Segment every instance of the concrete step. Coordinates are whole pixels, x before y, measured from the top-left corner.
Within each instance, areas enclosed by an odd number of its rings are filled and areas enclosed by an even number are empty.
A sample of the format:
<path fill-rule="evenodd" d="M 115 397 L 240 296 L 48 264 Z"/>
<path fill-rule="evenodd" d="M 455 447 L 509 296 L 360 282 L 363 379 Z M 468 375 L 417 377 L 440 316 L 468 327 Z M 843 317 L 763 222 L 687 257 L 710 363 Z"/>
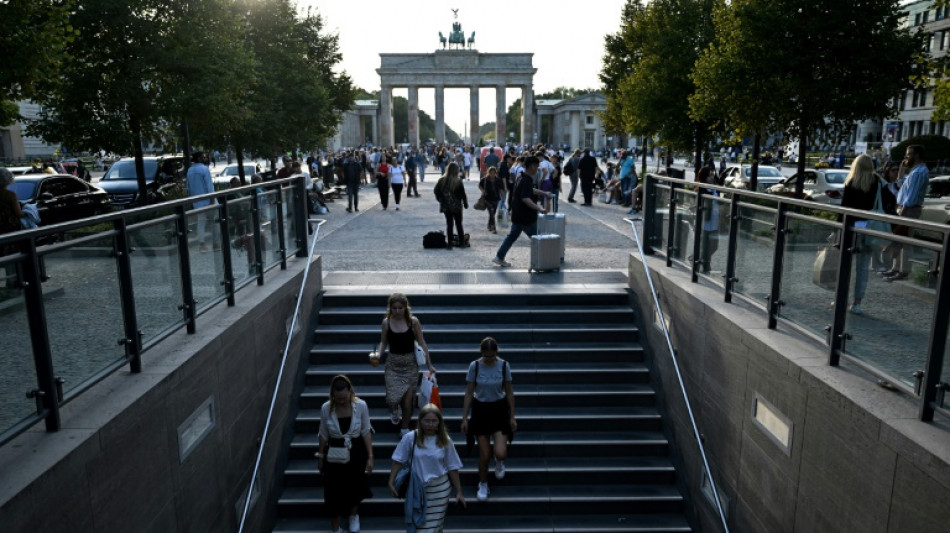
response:
<path fill-rule="evenodd" d="M 619 361 L 643 361 L 643 349 L 639 342 L 626 339 L 622 341 L 609 342 L 603 341 L 582 343 L 578 342 L 564 342 L 553 345 L 548 343 L 510 342 L 500 344 L 500 356 L 514 363 L 566 363 L 583 362 L 613 363 Z M 310 364 L 354 364 L 358 366 L 368 364 L 368 353 L 378 348 L 379 339 L 378 335 L 372 342 L 359 344 L 349 343 L 326 343 L 314 344 L 310 350 Z M 460 364 L 466 364 L 478 357 L 478 343 L 451 343 L 435 342 L 426 338 L 430 353 L 434 360 Z"/>
<path fill-rule="evenodd" d="M 649 370 L 644 364 L 637 361 L 627 362 L 564 362 L 560 363 L 509 361 L 514 386 L 525 384 L 576 384 L 580 382 L 603 383 L 645 383 L 649 381 Z M 319 390 L 326 387 L 332 377 L 341 374 L 347 374 L 358 394 L 362 394 L 365 386 L 384 385 L 383 365 L 372 367 L 365 356 L 353 356 L 354 361 L 349 364 L 334 364 L 312 365 L 307 371 L 307 386 Z M 441 389 L 448 390 L 454 386 L 465 388 L 467 374 L 470 362 L 459 363 L 446 361 L 446 357 L 430 352 L 430 356 L 437 369 L 437 378 Z"/>
<path fill-rule="evenodd" d="M 668 439 L 659 431 L 614 431 L 603 430 L 582 432 L 570 431 L 518 431 L 508 453 L 513 457 L 570 457 L 583 460 L 589 457 L 620 457 L 627 456 L 636 457 L 651 456 L 664 457 L 668 455 Z M 290 459 L 311 459 L 317 450 L 318 437 L 316 432 L 308 433 L 298 432 L 292 440 L 290 447 Z M 391 457 L 399 440 L 397 432 L 391 433 L 377 433 L 373 440 L 374 456 L 380 458 Z M 468 456 L 464 437 L 455 432 L 453 436 L 453 441 L 460 456 Z"/>
<path fill-rule="evenodd" d="M 478 502 L 475 495 L 477 484 L 463 484 L 463 493 L 468 504 L 464 511 L 465 517 L 482 515 L 507 516 L 551 514 L 610 513 L 616 514 L 625 513 L 662 514 L 683 511 L 683 499 L 675 487 L 668 485 L 638 484 L 542 485 L 519 485 L 491 484 L 491 494 L 486 502 Z M 285 517 L 323 517 L 323 487 L 285 487 L 279 501 Z M 361 513 L 370 516 L 401 516 L 403 512 L 403 501 L 392 497 L 385 486 L 373 486 L 373 498 L 365 500 L 360 506 Z"/>
<path fill-rule="evenodd" d="M 491 335 L 499 344 L 516 343 L 539 343 L 552 345 L 564 342 L 638 342 L 638 329 L 632 324 L 609 324 L 587 323 L 557 324 L 511 324 L 497 325 L 475 324 L 457 324 L 447 324 L 423 325 L 424 336 L 427 343 L 453 343 L 460 344 L 471 343 L 475 351 L 483 338 Z M 314 344 L 336 344 L 347 343 L 369 346 L 380 341 L 380 325 L 346 325 L 344 326 L 319 326 L 314 333 Z"/>
<path fill-rule="evenodd" d="M 574 305 L 568 306 L 563 305 L 541 307 L 505 307 L 485 312 L 481 309 L 465 305 L 461 306 L 430 307 L 424 308 L 413 306 L 413 314 L 425 325 L 461 323 L 476 324 L 508 324 L 512 323 L 533 324 L 558 323 L 570 324 L 582 313 L 585 319 L 597 323 L 632 323 L 635 318 L 632 310 L 628 305 L 608 306 L 604 305 L 586 306 L 581 309 Z M 319 321 L 320 326 L 345 325 L 373 325 L 380 327 L 384 314 L 378 305 L 369 307 L 344 307 L 320 310 Z"/>
<path fill-rule="evenodd" d="M 493 473 L 488 474 L 492 484 L 502 483 L 506 485 L 597 484 L 645 484 L 649 483 L 672 484 L 675 480 L 675 470 L 667 457 L 591 457 L 579 462 L 576 458 L 554 457 L 513 457 L 506 461 L 506 478 L 501 482 L 494 480 Z M 285 471 L 285 486 L 305 487 L 310 486 L 323 486 L 323 479 L 316 466 L 315 459 L 309 458 L 290 461 Z M 478 482 L 477 457 L 466 455 L 463 459 L 464 466 L 460 473 L 462 483 L 467 485 Z M 374 471 L 370 478 L 370 483 L 375 486 L 385 487 L 388 482 L 390 462 L 386 460 L 381 461 L 377 458 Z"/>
<path fill-rule="evenodd" d="M 529 292 L 508 292 L 501 294 L 483 291 L 476 288 L 469 290 L 456 290 L 449 288 L 427 293 L 409 294 L 408 298 L 413 312 L 434 307 L 450 307 L 463 305 L 470 308 L 498 309 L 512 307 L 545 308 L 552 306 L 562 306 L 580 308 L 614 305 L 629 307 L 629 293 L 627 289 L 614 289 L 592 288 L 566 290 L 545 288 Z M 383 290 L 377 291 L 353 291 L 337 289 L 324 291 L 321 300 L 322 309 L 332 310 L 349 307 L 376 308 L 381 319 L 385 311 L 389 293 Z"/>

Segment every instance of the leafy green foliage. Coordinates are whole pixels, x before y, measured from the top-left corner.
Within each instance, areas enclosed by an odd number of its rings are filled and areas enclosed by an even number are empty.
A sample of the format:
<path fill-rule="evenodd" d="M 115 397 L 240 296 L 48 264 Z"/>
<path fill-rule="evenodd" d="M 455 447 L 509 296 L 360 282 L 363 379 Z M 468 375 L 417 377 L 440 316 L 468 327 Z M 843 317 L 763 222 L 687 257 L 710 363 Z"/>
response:
<path fill-rule="evenodd" d="M 689 115 L 689 97 L 696 89 L 690 76 L 699 54 L 712 40 L 712 16 L 713 0 L 656 0 L 644 6 L 638 0 L 630 0 L 623 10 L 623 26 L 618 34 L 606 37 L 606 53 L 601 78 L 604 83 L 607 97 L 607 112 L 604 117 L 609 132 L 625 131 L 637 135 L 657 135 L 661 143 L 670 145 L 675 149 L 692 149 L 696 139 L 705 133 L 706 126 Z"/>
<path fill-rule="evenodd" d="M 950 159 L 950 140 L 946 137 L 938 135 L 923 135 L 907 139 L 895 146 L 890 151 L 890 157 L 892 161 L 901 161 L 904 157 L 907 147 L 911 145 L 921 145 L 924 149 L 925 160 L 932 161 Z"/>
<path fill-rule="evenodd" d="M 69 17 L 73 2 L 52 0 L 5 0 L 0 3 L 0 56 L 3 60 L 0 64 L 0 126 L 9 125 L 18 119 L 18 106 L 14 103 L 19 100 L 33 98 L 36 93 L 36 83 L 59 72 L 65 60 L 65 47 L 77 37 L 79 30 L 70 24 Z"/>

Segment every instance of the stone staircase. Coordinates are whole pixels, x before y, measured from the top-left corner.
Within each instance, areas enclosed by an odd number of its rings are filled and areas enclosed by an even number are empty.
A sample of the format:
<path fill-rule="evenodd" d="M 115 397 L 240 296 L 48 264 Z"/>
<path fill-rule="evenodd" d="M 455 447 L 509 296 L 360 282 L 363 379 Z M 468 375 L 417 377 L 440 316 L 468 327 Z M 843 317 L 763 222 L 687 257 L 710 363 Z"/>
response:
<path fill-rule="evenodd" d="M 414 314 L 420 318 L 438 375 L 446 422 L 465 465 L 461 473 L 468 509 L 450 505 L 445 532 L 691 532 L 663 424 L 652 388 L 627 290 L 615 288 L 586 289 L 516 288 L 495 295 L 469 286 L 456 289 L 408 293 Z M 324 487 L 315 463 L 320 406 L 326 400 L 330 378 L 343 372 L 353 380 L 357 394 L 369 404 L 374 428 L 375 471 L 372 476 L 373 498 L 360 505 L 363 532 L 403 532 L 402 502 L 390 496 L 386 488 L 391 455 L 398 440 L 398 429 L 391 424 L 384 401 L 383 369 L 370 367 L 366 354 L 377 344 L 387 293 L 332 289 L 324 293 L 297 415 L 277 511 L 276 532 L 322 532 L 330 530 L 322 508 Z M 476 501 L 477 451 L 466 455 L 464 436 L 459 433 L 465 373 L 469 362 L 478 356 L 478 342 L 489 334 L 499 341 L 501 357 L 511 362 L 519 428 L 509 452 L 506 478 L 499 482 L 490 474 L 491 496 L 487 502 Z"/>

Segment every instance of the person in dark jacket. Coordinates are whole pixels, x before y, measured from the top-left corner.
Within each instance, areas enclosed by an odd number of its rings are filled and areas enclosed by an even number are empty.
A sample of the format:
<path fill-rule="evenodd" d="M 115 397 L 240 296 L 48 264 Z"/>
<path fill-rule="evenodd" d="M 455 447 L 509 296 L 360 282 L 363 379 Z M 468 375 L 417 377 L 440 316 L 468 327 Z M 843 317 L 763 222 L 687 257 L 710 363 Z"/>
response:
<path fill-rule="evenodd" d="M 589 149 L 585 149 L 584 154 L 580 159 L 577 165 L 580 179 L 581 188 L 584 198 L 583 206 L 591 206 L 593 197 L 594 181 L 599 168 L 596 158 L 592 156 Z"/>
<path fill-rule="evenodd" d="M 886 196 L 893 196 L 880 177 L 874 172 L 873 163 L 870 157 L 865 154 L 860 154 L 853 162 L 849 173 L 846 179 L 842 199 L 842 207 L 871 211 L 874 207 L 879 195 L 882 204 L 893 203 L 894 199 Z M 875 247 L 870 245 L 871 238 L 865 235 L 857 234 L 855 238 L 855 247 L 858 251 L 854 257 L 855 272 L 854 287 L 852 304 L 849 309 L 852 313 L 860 315 L 863 311 L 861 306 L 866 290 L 870 260 Z M 855 227 L 867 227 L 867 219 L 856 219 Z"/>
<path fill-rule="evenodd" d="M 434 192 L 446 221 L 447 249 L 453 249 L 453 224 L 457 231 L 459 247 L 468 247 L 469 245 L 465 238 L 465 234 L 462 226 L 463 210 L 468 208 L 468 202 L 463 183 L 459 177 L 459 167 L 457 163 L 451 162 L 446 167 L 445 174 L 440 178 L 435 187 Z"/>
<path fill-rule="evenodd" d="M 364 175 L 362 164 L 354 153 L 347 158 L 347 162 L 344 167 L 344 179 L 347 190 L 348 206 L 346 210 L 349 214 L 354 210 L 358 213 L 358 195 L 360 186 Z"/>

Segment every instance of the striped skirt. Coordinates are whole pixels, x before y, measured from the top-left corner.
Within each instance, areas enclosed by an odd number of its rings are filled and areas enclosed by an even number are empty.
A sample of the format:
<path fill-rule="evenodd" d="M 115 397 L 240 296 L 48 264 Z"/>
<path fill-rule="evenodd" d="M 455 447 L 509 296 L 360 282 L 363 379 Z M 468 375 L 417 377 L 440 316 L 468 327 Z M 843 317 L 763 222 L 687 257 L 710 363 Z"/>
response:
<path fill-rule="evenodd" d="M 425 487 L 426 507 L 426 520 L 424 526 L 416 528 L 416 533 L 441 533 L 443 530 L 444 521 L 451 491 L 451 486 L 447 473 L 426 483 Z"/>

